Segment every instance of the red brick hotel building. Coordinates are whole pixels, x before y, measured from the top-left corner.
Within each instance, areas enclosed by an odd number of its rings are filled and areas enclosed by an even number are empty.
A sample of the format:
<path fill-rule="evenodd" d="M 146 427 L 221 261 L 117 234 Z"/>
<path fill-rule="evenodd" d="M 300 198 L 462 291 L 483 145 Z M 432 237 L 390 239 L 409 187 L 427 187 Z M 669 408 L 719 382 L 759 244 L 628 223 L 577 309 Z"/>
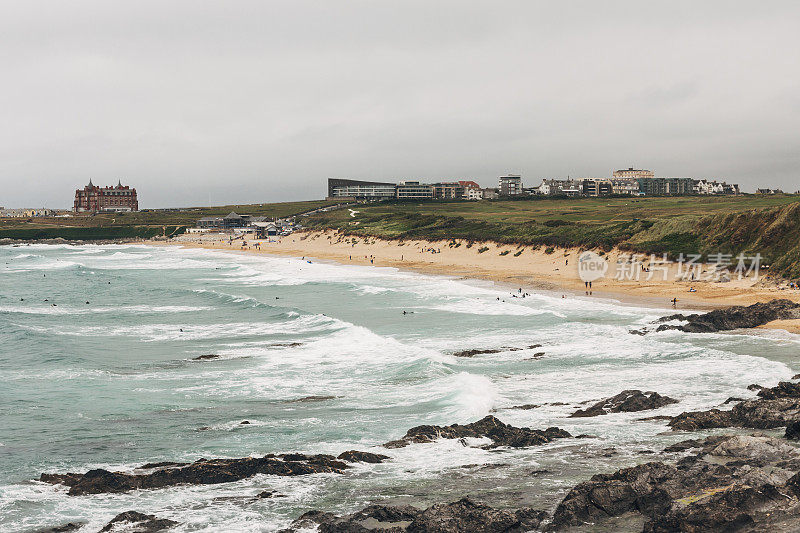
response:
<path fill-rule="evenodd" d="M 114 211 L 119 212 L 138 211 L 138 202 L 136 189 L 128 186 L 122 186 L 120 181 L 117 186 L 101 187 L 93 185 L 91 181 L 82 189 L 76 190 L 73 210 L 76 212 L 83 212 Z"/>

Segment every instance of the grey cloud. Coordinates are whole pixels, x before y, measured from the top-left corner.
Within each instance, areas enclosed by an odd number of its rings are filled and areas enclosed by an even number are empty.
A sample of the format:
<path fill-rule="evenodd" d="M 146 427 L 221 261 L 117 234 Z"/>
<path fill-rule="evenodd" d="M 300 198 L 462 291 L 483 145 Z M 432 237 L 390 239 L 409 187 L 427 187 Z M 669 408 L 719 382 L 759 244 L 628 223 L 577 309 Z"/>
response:
<path fill-rule="evenodd" d="M 531 183 L 550 176 L 608 175 L 613 168 L 635 164 L 652 168 L 660 175 L 694 175 L 736 180 L 749 190 L 761 185 L 797 189 L 800 65 L 800 36 L 795 27 L 800 8 L 794 1 L 774 2 L 503 1 L 236 1 L 43 2 L 35 1 L 0 4 L 0 100 L 3 104 L 0 138 L 0 205 L 70 206 L 72 191 L 89 180 L 108 184 L 120 178 L 138 187 L 143 207 L 291 200 L 324 195 L 324 179 L 330 176 L 385 179 L 469 177 L 488 185 L 501 173 L 517 170 Z"/>

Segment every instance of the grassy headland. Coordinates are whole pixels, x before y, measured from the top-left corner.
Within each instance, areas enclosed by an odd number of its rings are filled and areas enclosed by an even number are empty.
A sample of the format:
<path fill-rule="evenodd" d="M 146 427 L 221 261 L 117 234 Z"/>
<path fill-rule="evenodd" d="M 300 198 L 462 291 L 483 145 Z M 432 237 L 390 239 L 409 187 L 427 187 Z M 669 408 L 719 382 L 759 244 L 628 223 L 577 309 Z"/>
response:
<path fill-rule="evenodd" d="M 384 203 L 358 206 L 355 217 L 345 210 L 314 214 L 304 224 L 315 229 L 335 229 L 348 234 L 398 240 L 421 239 L 430 241 L 456 239 L 478 242 L 492 241 L 509 244 L 610 249 L 616 247 L 633 252 L 667 254 L 674 259 L 680 254 L 701 254 L 706 258 L 712 253 L 748 254 L 761 253 L 765 263 L 771 264 L 773 270 L 789 277 L 800 277 L 800 197 L 791 195 L 769 196 L 748 196 L 735 197 L 680 197 L 544 199 L 508 201 Z"/>
<path fill-rule="evenodd" d="M 69 240 L 96 240 L 150 238 L 161 235 L 175 235 L 184 232 L 187 227 L 193 227 L 199 218 L 211 216 L 224 216 L 233 211 L 242 214 L 280 218 L 298 214 L 337 203 L 324 201 L 304 201 L 263 204 L 234 205 L 188 208 L 169 210 L 144 210 L 132 213 L 114 213 L 80 214 L 64 218 L 59 217 L 19 218 L 8 218 L 0 219 L 0 238 L 27 240 L 61 238 Z"/>

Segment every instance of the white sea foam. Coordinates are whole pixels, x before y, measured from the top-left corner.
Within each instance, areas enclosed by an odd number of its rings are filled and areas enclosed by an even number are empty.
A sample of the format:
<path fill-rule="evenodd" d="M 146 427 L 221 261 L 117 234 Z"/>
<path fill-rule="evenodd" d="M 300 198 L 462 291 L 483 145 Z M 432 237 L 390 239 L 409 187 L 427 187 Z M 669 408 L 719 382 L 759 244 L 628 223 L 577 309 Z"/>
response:
<path fill-rule="evenodd" d="M 234 337 L 300 333 L 330 330 L 339 327 L 337 321 L 320 315 L 313 315 L 298 318 L 282 323 L 247 322 L 207 324 L 185 324 L 181 325 L 167 324 L 156 324 L 133 326 L 95 326 L 89 325 L 76 327 L 62 325 L 47 327 L 19 324 L 19 327 L 42 333 L 83 337 L 100 337 L 113 336 L 138 338 L 144 342 L 214 339 L 221 339 Z"/>
<path fill-rule="evenodd" d="M 60 305 L 53 306 L 49 305 L 45 307 L 33 307 L 11 306 L 0 306 L 0 313 L 18 314 L 47 315 L 86 315 L 98 313 L 119 313 L 142 314 L 161 314 L 195 312 L 204 311 L 213 309 L 213 307 L 203 306 L 158 306 L 138 305 L 111 307 L 72 307 Z"/>

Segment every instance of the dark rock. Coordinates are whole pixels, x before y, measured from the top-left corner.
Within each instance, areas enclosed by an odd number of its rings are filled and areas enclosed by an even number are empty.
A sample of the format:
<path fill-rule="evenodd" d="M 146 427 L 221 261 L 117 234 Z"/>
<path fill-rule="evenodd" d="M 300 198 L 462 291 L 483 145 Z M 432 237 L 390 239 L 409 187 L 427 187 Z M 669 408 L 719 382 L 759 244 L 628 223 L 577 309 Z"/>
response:
<path fill-rule="evenodd" d="M 698 502 L 673 509 L 661 516 L 651 518 L 644 526 L 644 533 L 667 533 L 689 531 L 718 532 L 739 531 L 754 528 L 758 514 L 777 508 L 790 499 L 772 485 L 765 485 L 760 487 L 732 486 L 719 488 L 717 492 L 710 491 Z"/>
<path fill-rule="evenodd" d="M 354 450 L 350 450 L 342 453 L 337 457 L 337 459 L 350 462 L 380 463 L 390 458 L 391 457 L 385 455 L 367 452 L 363 452 Z"/>
<path fill-rule="evenodd" d="M 628 330 L 629 334 L 637 335 L 642 336 L 646 335 L 647 331 L 643 329 L 641 330 Z"/>
<path fill-rule="evenodd" d="M 517 347 L 507 347 L 484 349 L 471 349 L 454 352 L 452 355 L 456 357 L 472 357 L 476 355 L 491 354 L 506 352 L 519 351 L 526 349 L 533 349 L 541 347 L 541 344 L 534 344 L 523 348 Z M 539 354 L 535 354 L 534 357 L 545 355 L 541 353 Z"/>
<path fill-rule="evenodd" d="M 67 533 L 71 532 L 76 531 L 83 527 L 84 523 L 71 522 L 58 526 L 38 530 L 34 533 Z"/>
<path fill-rule="evenodd" d="M 202 355 L 192 358 L 193 362 L 194 361 L 213 360 L 221 357 L 221 355 L 217 354 L 204 354 L 206 355 Z"/>
<path fill-rule="evenodd" d="M 730 397 L 724 401 L 723 404 L 724 405 L 731 403 L 741 402 L 746 400 L 744 398 L 734 397 Z"/>
<path fill-rule="evenodd" d="M 241 422 L 240 421 L 240 425 L 249 425 L 252 423 L 246 420 L 245 420 Z"/>
<path fill-rule="evenodd" d="M 463 498 L 455 503 L 434 505 L 419 513 L 405 530 L 410 533 L 453 533 L 468 532 L 504 533 L 529 531 L 538 527 L 547 515 L 545 512 L 531 509 L 522 509 L 514 511 L 495 509 L 467 498 Z"/>
<path fill-rule="evenodd" d="M 777 524 L 792 520 L 800 506 L 800 477 L 794 470 L 800 462 L 800 454 L 796 448 L 778 439 L 763 436 L 721 435 L 699 440 L 690 440 L 668 447 L 667 451 L 694 451 L 675 463 L 653 462 L 619 470 L 612 474 L 599 474 L 573 488 L 558 506 L 548 529 L 557 530 L 589 523 L 599 526 L 606 519 L 628 513 L 639 513 L 647 519 L 644 531 L 663 532 L 737 531 L 740 527 L 756 524 Z M 763 531 L 775 531 L 783 529 L 766 527 Z"/>
<path fill-rule="evenodd" d="M 747 388 L 759 389 L 758 398 L 742 401 L 734 406 L 730 411 L 722 411 L 718 409 L 713 409 L 706 411 L 684 412 L 672 419 L 669 425 L 675 429 L 684 430 L 690 430 L 735 427 L 740 427 L 758 429 L 768 429 L 786 426 L 796 420 L 800 420 L 800 389 L 794 384 L 787 382 L 781 382 L 777 387 L 767 388 L 756 385 L 752 385 Z"/>
<path fill-rule="evenodd" d="M 800 305 L 787 299 L 774 299 L 768 302 L 760 302 L 746 307 L 738 306 L 715 310 L 704 314 L 683 315 L 679 314 L 663 317 L 659 321 L 681 320 L 688 322 L 683 325 L 660 325 L 656 331 L 675 329 L 687 332 L 695 332 L 699 333 L 723 331 L 744 328 L 753 328 L 775 320 L 800 318 Z"/>
<path fill-rule="evenodd" d="M 164 462 L 148 463 L 143 465 L 138 468 L 141 469 L 151 469 L 158 468 L 175 467 L 179 467 L 186 466 L 191 463 L 173 462 L 166 461 Z"/>
<path fill-rule="evenodd" d="M 331 400 L 336 398 L 336 396 L 320 395 L 313 395 L 290 400 L 287 400 L 286 403 L 296 403 L 319 402 L 324 401 Z"/>
<path fill-rule="evenodd" d="M 369 531 L 379 531 L 383 533 L 459 533 L 463 532 L 510 533 L 529 531 L 537 528 L 546 517 L 548 513 L 527 508 L 515 510 L 498 510 L 465 497 L 455 503 L 437 504 L 423 510 L 408 506 L 397 507 L 377 505 L 372 505 L 352 514 L 339 517 L 330 513 L 319 511 L 311 511 L 298 518 L 287 531 L 297 531 L 317 527 L 320 533 L 365 533 Z"/>
<path fill-rule="evenodd" d="M 256 495 L 256 499 L 264 499 L 281 497 L 285 497 L 285 495 L 280 494 L 276 491 L 268 490 L 264 490 Z"/>
<path fill-rule="evenodd" d="M 118 526 L 123 526 L 123 530 L 127 533 L 150 533 L 169 529 L 179 524 L 174 521 L 166 519 L 160 519 L 153 515 L 148 515 L 134 511 L 128 511 L 119 514 L 104 527 L 100 532 L 111 532 L 117 530 Z"/>
<path fill-rule="evenodd" d="M 255 458 L 198 460 L 192 463 L 181 466 L 158 468 L 153 472 L 142 474 L 132 474 L 101 469 L 90 470 L 84 474 L 42 474 L 39 480 L 53 484 L 63 484 L 70 487 L 68 495 L 78 495 L 125 492 L 140 489 L 152 489 L 183 484 L 212 484 L 230 482 L 248 478 L 258 474 L 268 474 L 282 476 L 294 476 L 321 473 L 341 473 L 349 466 L 329 455 L 286 454 L 277 456 L 272 454 L 259 458 Z"/>
<path fill-rule="evenodd" d="M 506 351 L 511 351 L 508 349 L 472 349 L 468 350 L 464 350 L 452 353 L 453 357 L 472 357 L 476 355 L 489 354 L 500 353 Z"/>
<path fill-rule="evenodd" d="M 653 415 L 655 416 L 651 416 L 642 418 L 638 418 L 637 421 L 644 421 L 665 420 L 672 420 L 673 418 L 672 416 L 668 415 Z"/>
<path fill-rule="evenodd" d="M 655 392 L 650 391 L 644 392 L 637 390 L 626 390 L 614 396 L 601 401 L 584 410 L 577 410 L 569 417 L 590 417 L 608 414 L 608 413 L 633 412 L 654 409 L 679 402 L 679 401 L 666 396 L 662 396 Z"/>
<path fill-rule="evenodd" d="M 777 386 L 772 388 L 761 388 L 757 394 L 758 397 L 769 400 L 784 398 L 800 398 L 800 383 L 780 382 Z"/>
<path fill-rule="evenodd" d="M 751 384 L 747 386 L 747 390 L 754 391 L 760 390 L 766 388 L 762 386 L 757 384 Z"/>
<path fill-rule="evenodd" d="M 479 421 L 465 425 L 454 424 L 449 426 L 422 425 L 410 429 L 402 439 L 383 444 L 388 448 L 397 448 L 409 445 L 407 444 L 432 442 L 440 438 L 459 439 L 471 437 L 476 438 L 489 437 L 494 443 L 485 448 L 493 448 L 501 446 L 522 447 L 544 444 L 558 438 L 567 438 L 572 436 L 568 432 L 556 427 L 552 427 L 545 430 L 535 430 L 528 428 L 519 428 L 505 424 L 493 416 L 489 415 Z"/>
<path fill-rule="evenodd" d="M 674 429 L 685 430 L 691 430 L 689 431 L 704 429 L 732 427 L 731 411 L 721 411 L 718 409 L 712 409 L 707 411 L 684 412 L 678 415 L 671 420 L 668 425 Z"/>
<path fill-rule="evenodd" d="M 789 440 L 800 440 L 800 420 L 796 420 L 798 421 L 793 422 L 787 426 L 784 437 Z"/>
<path fill-rule="evenodd" d="M 529 357 L 530 358 L 525 358 L 524 361 L 528 361 L 540 359 L 546 355 L 545 352 L 538 352 Z"/>
<path fill-rule="evenodd" d="M 790 379 L 797 380 L 795 379 L 800 379 L 800 374 L 796 374 Z"/>
<path fill-rule="evenodd" d="M 524 405 L 519 405 L 510 407 L 509 409 L 528 410 L 536 409 L 542 406 L 535 404 L 522 404 Z"/>

